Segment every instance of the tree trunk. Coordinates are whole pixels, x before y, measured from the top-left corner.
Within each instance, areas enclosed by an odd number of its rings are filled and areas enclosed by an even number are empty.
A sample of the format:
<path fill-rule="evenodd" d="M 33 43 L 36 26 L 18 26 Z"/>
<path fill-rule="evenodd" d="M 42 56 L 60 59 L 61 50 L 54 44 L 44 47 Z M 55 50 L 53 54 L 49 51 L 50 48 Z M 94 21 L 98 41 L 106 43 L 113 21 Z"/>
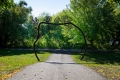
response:
<path fill-rule="evenodd" d="M 94 45 L 93 40 L 90 40 L 91 49 L 91 53 L 93 53 L 93 49 Z"/>

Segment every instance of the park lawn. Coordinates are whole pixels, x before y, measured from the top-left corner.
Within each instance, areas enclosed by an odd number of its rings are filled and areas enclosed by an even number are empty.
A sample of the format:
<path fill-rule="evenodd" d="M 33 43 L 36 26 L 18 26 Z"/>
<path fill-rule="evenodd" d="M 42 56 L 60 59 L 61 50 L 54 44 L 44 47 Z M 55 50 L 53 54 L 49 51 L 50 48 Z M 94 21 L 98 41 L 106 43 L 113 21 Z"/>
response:
<path fill-rule="evenodd" d="M 10 77 L 21 70 L 23 68 L 27 66 L 38 62 L 35 56 L 33 51 L 31 50 L 0 50 L 0 80 L 3 80 Z M 42 62 L 46 60 L 50 55 L 50 53 L 48 52 L 43 52 L 37 51 L 39 57 Z"/>
<path fill-rule="evenodd" d="M 80 59 L 82 55 L 83 54 L 77 53 L 72 54 L 72 56 L 74 60 L 76 63 L 84 65 L 89 67 L 96 71 L 105 77 L 109 80 L 120 80 L 120 53 L 110 53 L 101 52 L 97 53 L 87 53 L 83 60 L 80 60 Z"/>

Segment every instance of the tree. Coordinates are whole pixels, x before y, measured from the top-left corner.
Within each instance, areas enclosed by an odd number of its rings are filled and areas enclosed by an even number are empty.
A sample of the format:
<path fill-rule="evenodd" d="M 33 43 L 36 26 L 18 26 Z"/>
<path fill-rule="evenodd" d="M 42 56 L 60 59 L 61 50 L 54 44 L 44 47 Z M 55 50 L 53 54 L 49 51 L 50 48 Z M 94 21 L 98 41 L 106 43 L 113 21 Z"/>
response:
<path fill-rule="evenodd" d="M 15 4 L 12 8 L 13 9 L 8 10 L 10 9 L 5 9 L 1 11 L 0 12 L 1 12 L 0 17 L 0 29 L 1 33 L 0 36 L 3 36 L 1 37 L 0 38 L 1 43 L 0 41 L 0 47 L 10 47 L 19 46 L 23 46 L 24 38 L 26 33 L 26 29 L 23 25 L 23 24 L 27 19 L 27 17 L 31 11 L 31 8 L 29 8 L 25 7 L 21 2 L 19 4 Z"/>
<path fill-rule="evenodd" d="M 98 44 L 96 46 L 99 48 L 106 48 L 104 47 L 108 44 L 108 40 L 109 41 L 111 37 L 111 33 L 114 33 L 115 32 L 117 28 L 116 27 L 117 22 L 115 18 L 116 16 L 115 17 L 115 12 L 114 12 L 118 6 L 119 5 L 112 0 L 107 1 L 105 0 L 86 0 L 88 1 L 84 0 L 71 0 L 70 8 L 72 9 L 71 12 L 72 13 L 73 13 L 75 17 L 76 15 L 76 20 L 81 26 L 82 24 L 82 27 L 87 37 L 87 39 L 90 43 L 92 47 L 94 44 Z"/>
<path fill-rule="evenodd" d="M 14 0 L 0 0 L 0 8 L 11 8 L 14 3 Z"/>

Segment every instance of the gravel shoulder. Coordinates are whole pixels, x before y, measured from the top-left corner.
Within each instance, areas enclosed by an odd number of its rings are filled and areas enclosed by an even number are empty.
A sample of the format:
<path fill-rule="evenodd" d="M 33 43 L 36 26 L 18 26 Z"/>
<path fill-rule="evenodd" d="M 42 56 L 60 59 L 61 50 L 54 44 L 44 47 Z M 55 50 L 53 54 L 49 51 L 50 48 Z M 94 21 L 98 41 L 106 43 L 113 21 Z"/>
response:
<path fill-rule="evenodd" d="M 70 54 L 68 53 L 58 53 L 56 52 L 52 54 L 46 61 L 47 62 L 41 62 L 43 63 L 39 62 L 37 63 L 29 66 L 25 68 L 7 80 L 107 80 L 107 79 L 96 72 L 88 67 L 81 65 L 76 64 L 73 60 Z"/>

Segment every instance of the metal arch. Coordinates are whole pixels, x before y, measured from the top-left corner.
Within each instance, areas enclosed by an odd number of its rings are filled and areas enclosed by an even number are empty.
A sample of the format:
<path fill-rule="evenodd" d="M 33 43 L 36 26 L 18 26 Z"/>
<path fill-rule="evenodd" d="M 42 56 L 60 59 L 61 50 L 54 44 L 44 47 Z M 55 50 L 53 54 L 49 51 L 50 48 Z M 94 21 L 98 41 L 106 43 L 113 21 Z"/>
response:
<path fill-rule="evenodd" d="M 40 27 L 42 24 L 46 24 L 57 25 L 63 25 L 70 24 L 77 28 L 82 34 L 84 39 L 85 44 L 85 48 L 83 56 L 81 57 L 81 61 L 83 59 L 86 53 L 87 45 L 85 34 L 83 32 L 79 27 L 74 24 L 70 22 L 62 23 L 56 23 L 44 22 L 40 22 L 38 26 L 38 33 L 37 38 L 34 43 L 33 45 L 34 49 L 34 52 L 36 57 L 39 62 L 40 60 L 36 52 L 36 46 L 35 48 L 36 43 L 40 37 L 40 31 L 39 33 Z"/>

